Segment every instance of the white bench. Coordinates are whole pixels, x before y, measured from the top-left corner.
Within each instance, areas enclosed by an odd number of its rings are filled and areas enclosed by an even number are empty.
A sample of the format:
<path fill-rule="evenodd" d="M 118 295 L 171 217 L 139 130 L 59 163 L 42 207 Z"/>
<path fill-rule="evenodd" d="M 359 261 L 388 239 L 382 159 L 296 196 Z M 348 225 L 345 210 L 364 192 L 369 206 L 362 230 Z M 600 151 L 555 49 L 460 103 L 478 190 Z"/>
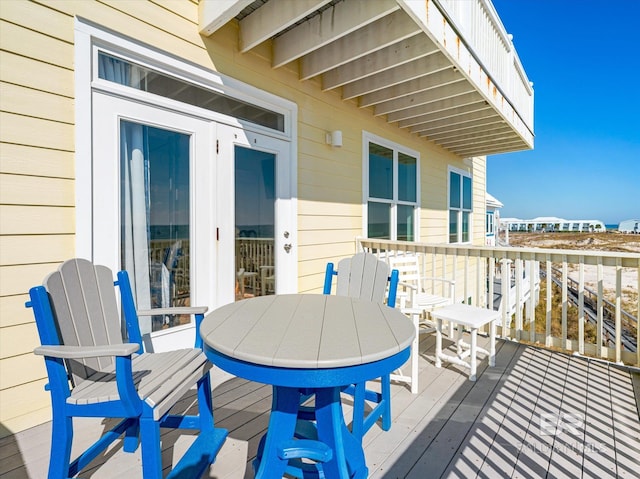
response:
<path fill-rule="evenodd" d="M 495 366 L 495 343 L 496 339 L 495 322 L 500 316 L 501 312 L 460 303 L 442 307 L 435 310 L 430 314 L 436 321 L 436 367 L 440 367 L 443 360 L 470 368 L 469 380 L 475 381 L 477 368 L 477 354 L 482 353 L 489 356 L 489 366 Z M 456 336 L 457 356 L 443 353 L 442 348 L 442 326 L 444 320 L 458 325 Z M 477 330 L 488 324 L 489 325 L 490 335 L 490 351 L 477 347 Z M 463 343 L 462 334 L 464 327 L 471 331 L 471 345 Z"/>

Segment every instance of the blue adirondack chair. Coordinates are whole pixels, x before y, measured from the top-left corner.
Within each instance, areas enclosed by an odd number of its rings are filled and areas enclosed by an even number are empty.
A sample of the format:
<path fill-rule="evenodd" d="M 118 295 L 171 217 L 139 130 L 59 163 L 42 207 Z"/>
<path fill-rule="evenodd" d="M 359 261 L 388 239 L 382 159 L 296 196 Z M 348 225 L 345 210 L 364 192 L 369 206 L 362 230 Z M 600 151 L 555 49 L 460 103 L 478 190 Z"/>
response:
<path fill-rule="evenodd" d="M 337 275 L 336 290 L 337 295 L 354 297 L 382 303 L 386 297 L 388 306 L 395 307 L 398 278 L 398 270 L 391 270 L 388 264 L 369 253 L 359 253 L 354 256 L 340 261 L 336 270 L 333 263 L 328 263 L 326 268 L 323 294 L 331 294 L 333 277 Z M 381 393 L 367 389 L 364 382 L 349 386 L 343 392 L 354 396 L 352 427 L 352 434 L 360 440 L 369 429 L 381 418 L 383 430 L 388 430 L 391 426 L 391 406 L 390 375 L 386 374 L 380 378 L 381 382 Z M 365 413 L 365 402 L 370 402 L 376 405 L 370 412 Z"/>
<path fill-rule="evenodd" d="M 42 346 L 35 349 L 35 354 L 44 356 L 49 381 L 46 387 L 51 393 L 53 416 L 49 479 L 69 478 L 77 474 L 113 442 L 124 434 L 123 450 L 133 453 L 141 442 L 142 469 L 144 479 L 161 479 L 163 471 L 160 446 L 160 427 L 198 429 L 199 435 L 167 477 L 199 477 L 214 460 L 227 435 L 227 431 L 214 426 L 209 370 L 211 366 L 202 351 L 198 333 L 195 348 L 159 353 L 145 353 L 127 271 L 120 271 L 115 282 L 111 270 L 82 259 L 72 259 L 63 263 L 58 270 L 45 278 L 44 285 L 30 288 L 30 301 L 25 305 L 33 309 Z M 72 417 L 105 417 L 124 418 L 71 463 L 71 449 L 73 433 Z M 168 412 L 188 390 L 197 385 L 198 415 L 175 415 Z M 207 308 L 171 308 L 163 311 L 145 311 L 144 315 L 159 314 L 194 314 L 198 327 Z M 121 317 L 114 285 L 119 289 L 121 307 L 128 336 L 124 339 L 121 330 Z"/>

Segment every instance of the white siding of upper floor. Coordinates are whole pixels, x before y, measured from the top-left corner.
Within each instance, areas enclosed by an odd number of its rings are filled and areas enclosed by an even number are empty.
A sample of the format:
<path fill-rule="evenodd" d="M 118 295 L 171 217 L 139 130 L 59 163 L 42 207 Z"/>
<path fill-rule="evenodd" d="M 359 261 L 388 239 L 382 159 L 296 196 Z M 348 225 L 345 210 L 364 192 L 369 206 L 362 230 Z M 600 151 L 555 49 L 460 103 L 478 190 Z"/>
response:
<path fill-rule="evenodd" d="M 39 341 L 31 312 L 24 307 L 29 287 L 38 283 L 62 261 L 75 255 L 75 161 L 89 161 L 75 157 L 74 16 L 78 16 L 176 56 L 291 100 L 298 105 L 298 183 L 299 291 L 320 291 L 325 263 L 355 252 L 355 237 L 363 234 L 362 130 L 421 152 L 421 241 L 445 242 L 448 228 L 447 185 L 447 165 L 469 169 L 462 159 L 423 139 L 395 127 L 352 102 L 343 102 L 338 93 L 323 93 L 317 81 L 299 82 L 295 65 L 275 70 L 270 67 L 270 50 L 268 42 L 244 55 L 237 50 L 237 26 L 234 21 L 207 39 L 198 35 L 197 1 L 78 1 L 34 2 L 26 1 L 0 2 L 0 82 L 2 97 L 0 156 L 0 421 L 7 432 L 19 431 L 49 419 L 49 395 L 44 391 L 45 373 L 43 361 L 32 354 Z M 483 244 L 484 199 L 479 190 L 484 188 L 484 160 L 474 160 L 470 171 L 474 176 L 474 243 Z M 342 129 L 344 146 L 335 149 L 325 144 L 325 131 Z"/>

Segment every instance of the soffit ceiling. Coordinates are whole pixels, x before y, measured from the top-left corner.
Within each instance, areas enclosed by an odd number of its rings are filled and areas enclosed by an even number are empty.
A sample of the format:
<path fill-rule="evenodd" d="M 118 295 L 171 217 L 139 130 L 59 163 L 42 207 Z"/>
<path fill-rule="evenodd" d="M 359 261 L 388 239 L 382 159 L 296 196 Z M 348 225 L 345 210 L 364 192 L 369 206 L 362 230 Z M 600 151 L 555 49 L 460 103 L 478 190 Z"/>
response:
<path fill-rule="evenodd" d="M 241 52 L 247 52 L 263 42 L 271 40 L 273 49 L 272 65 L 275 69 L 297 61 L 300 81 L 320 78 L 323 91 L 338 90 L 344 100 L 355 100 L 360 108 L 367 108 L 390 123 L 433 142 L 462 157 L 478 156 L 533 148 L 532 133 L 527 130 L 525 135 L 478 88 L 425 32 L 424 27 L 417 22 L 394 0 L 300 0 L 294 1 L 266 0 L 246 1 L 234 2 L 228 13 L 238 20 L 240 29 L 239 47 Z M 208 35 L 227 20 L 221 16 L 218 25 L 200 31 Z"/>

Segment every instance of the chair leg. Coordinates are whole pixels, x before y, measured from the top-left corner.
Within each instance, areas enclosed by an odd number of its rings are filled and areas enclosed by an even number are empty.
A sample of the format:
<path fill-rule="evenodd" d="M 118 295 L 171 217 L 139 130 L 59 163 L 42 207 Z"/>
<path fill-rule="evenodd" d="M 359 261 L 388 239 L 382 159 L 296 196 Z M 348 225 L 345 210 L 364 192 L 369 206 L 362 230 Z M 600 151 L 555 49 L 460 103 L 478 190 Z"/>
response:
<path fill-rule="evenodd" d="M 366 382 L 365 381 L 355 384 L 355 388 L 353 406 L 353 414 L 351 430 L 354 437 L 361 441 L 364 434 L 364 420 L 365 396 Z"/>
<path fill-rule="evenodd" d="M 130 453 L 135 452 L 139 444 L 139 437 L 140 429 L 138 421 L 134 421 L 134 424 L 130 427 L 126 429 L 124 438 L 123 451 Z"/>
<path fill-rule="evenodd" d="M 160 445 L 160 425 L 150 417 L 142 417 L 140 420 L 140 425 L 142 448 L 142 466 L 144 479 L 162 479 L 162 465 Z"/>
<path fill-rule="evenodd" d="M 207 373 L 198 383 L 198 411 L 201 431 L 212 431 L 214 428 L 214 424 L 213 407 L 211 386 L 210 373 Z"/>
<path fill-rule="evenodd" d="M 73 429 L 72 418 L 54 414 L 52 424 L 52 441 L 48 477 L 50 479 L 66 478 L 76 474 L 77 470 L 72 474 L 70 471 L 70 460 L 73 435 Z"/>
<path fill-rule="evenodd" d="M 388 374 L 381 377 L 381 401 L 383 402 L 382 417 L 382 429 L 387 432 L 391 427 L 391 394 L 390 375 Z"/>

